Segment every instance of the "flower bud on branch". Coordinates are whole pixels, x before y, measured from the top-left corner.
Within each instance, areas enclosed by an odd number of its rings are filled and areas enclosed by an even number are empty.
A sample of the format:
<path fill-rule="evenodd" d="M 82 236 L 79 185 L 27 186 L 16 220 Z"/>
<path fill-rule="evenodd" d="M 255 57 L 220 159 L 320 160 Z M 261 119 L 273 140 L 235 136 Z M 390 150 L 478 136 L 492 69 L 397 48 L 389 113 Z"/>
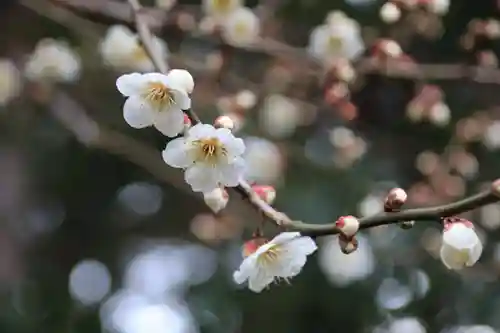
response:
<path fill-rule="evenodd" d="M 358 241 L 355 236 L 349 237 L 348 237 L 342 234 L 339 234 L 338 240 L 341 251 L 345 254 L 350 254 L 357 250 L 358 248 Z"/>

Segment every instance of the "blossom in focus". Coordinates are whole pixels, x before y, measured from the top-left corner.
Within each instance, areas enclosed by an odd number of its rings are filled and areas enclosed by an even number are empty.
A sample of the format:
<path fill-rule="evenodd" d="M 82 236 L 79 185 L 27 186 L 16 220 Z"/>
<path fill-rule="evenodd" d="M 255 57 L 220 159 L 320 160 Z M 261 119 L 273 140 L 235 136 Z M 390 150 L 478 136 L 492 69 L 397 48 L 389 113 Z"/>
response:
<path fill-rule="evenodd" d="M 4 59 L 0 59 L 0 106 L 5 105 L 18 95 L 21 89 L 22 82 L 21 79 L 21 75 L 19 71 L 16 67 L 10 60 Z"/>
<path fill-rule="evenodd" d="M 250 181 L 258 183 L 271 184 L 275 184 L 279 179 L 283 173 L 284 165 L 284 159 L 278 147 L 272 142 L 263 138 L 251 137 L 245 138 L 246 151 L 244 156 L 246 167 L 245 178 Z"/>
<path fill-rule="evenodd" d="M 353 59 L 360 55 L 365 49 L 364 43 L 361 37 L 359 24 L 354 20 L 346 16 L 340 12 L 334 12 L 329 15 L 325 23 L 315 28 L 310 35 L 308 50 L 312 55 L 325 62 L 333 58 L 342 58 Z"/>
<path fill-rule="evenodd" d="M 139 37 L 127 27 L 122 25 L 114 25 L 109 28 L 99 46 L 99 50 L 105 64 L 111 67 L 121 70 L 133 70 L 142 72 L 153 71 L 154 66 L 150 58 L 145 50 L 140 43 Z M 165 42 L 153 35 L 152 42 L 152 46 L 159 55 L 164 59 L 168 56 L 168 48 Z"/>
<path fill-rule="evenodd" d="M 481 242 L 475 231 L 472 223 L 466 220 L 459 219 L 458 221 L 449 222 L 445 222 L 442 240 L 442 244 L 440 252 L 440 256 L 443 263 L 447 268 L 457 270 L 461 269 L 467 266 L 471 266 L 477 262 L 481 255 L 483 247 Z"/>
<path fill-rule="evenodd" d="M 358 234 L 357 238 L 360 245 L 356 252 L 347 255 L 342 252 L 336 236 L 331 236 L 323 237 L 319 246 L 319 264 L 327 279 L 331 282 L 339 286 L 346 286 L 354 282 L 366 279 L 374 272 L 376 263 L 372 248 L 366 238 Z"/>
<path fill-rule="evenodd" d="M 191 94 L 193 90 L 195 85 L 193 76 L 189 73 L 189 71 L 182 69 L 173 69 L 168 72 L 168 76 L 177 83 L 183 89 L 189 94 Z"/>
<path fill-rule="evenodd" d="M 228 44 L 239 47 L 248 45 L 254 42 L 259 35 L 260 31 L 260 21 L 256 14 L 250 9 L 246 7 L 240 7 L 229 14 L 222 24 L 222 36 Z"/>
<path fill-rule="evenodd" d="M 40 80 L 44 81 L 65 82 L 72 82 L 78 78 L 81 70 L 81 60 L 78 54 L 75 53 L 66 42 L 47 38 L 39 41 L 25 66 L 25 74 L 28 79 L 35 81 Z"/>
<path fill-rule="evenodd" d="M 180 133 L 184 128 L 184 114 L 182 110 L 190 109 L 191 101 L 182 83 L 171 76 L 158 73 L 151 73 L 145 74 L 133 73 L 123 75 L 118 78 L 116 82 L 117 89 L 125 96 L 128 97 L 123 107 L 124 119 L 131 127 L 140 129 L 145 127 L 154 126 L 166 136 L 173 137 Z"/>
<path fill-rule="evenodd" d="M 253 253 L 244 259 L 238 271 L 235 272 L 233 276 L 236 283 L 241 284 L 248 280 L 249 289 L 255 292 L 261 292 L 263 289 L 274 281 L 293 277 L 299 274 L 306 262 L 307 256 L 313 253 L 317 248 L 316 244 L 310 237 L 302 236 L 297 232 L 286 232 L 280 234 L 269 242 L 261 246 Z"/>
<path fill-rule="evenodd" d="M 237 186 L 242 176 L 245 169 L 245 163 L 241 156 L 245 150 L 245 145 L 242 139 L 234 137 L 230 130 L 223 128 L 216 129 L 212 125 L 204 124 L 199 124 L 190 128 L 187 132 L 185 137 L 178 138 L 169 142 L 163 152 L 164 161 L 169 165 L 176 168 L 186 168 L 185 181 L 191 186 L 193 191 L 198 192 L 209 192 L 214 190 L 220 185 L 231 187 Z"/>
<path fill-rule="evenodd" d="M 216 19 L 221 19 L 225 18 L 234 11 L 242 6 L 242 0 L 203 0 L 202 3 L 205 12 L 210 16 Z"/>

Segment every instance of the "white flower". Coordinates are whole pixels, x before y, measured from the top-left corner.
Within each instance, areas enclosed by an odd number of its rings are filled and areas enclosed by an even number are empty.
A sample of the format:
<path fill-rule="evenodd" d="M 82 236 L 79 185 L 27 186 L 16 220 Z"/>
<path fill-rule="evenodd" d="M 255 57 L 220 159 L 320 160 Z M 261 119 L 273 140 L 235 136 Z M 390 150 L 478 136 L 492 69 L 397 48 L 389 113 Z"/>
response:
<path fill-rule="evenodd" d="M 282 154 L 277 146 L 272 142 L 265 139 L 254 137 L 249 137 L 245 139 L 246 149 L 245 157 L 246 171 L 245 177 L 247 180 L 259 183 L 271 184 L 275 184 L 279 179 L 283 173 L 284 163 Z"/>
<path fill-rule="evenodd" d="M 296 102 L 293 100 L 285 96 L 277 94 L 267 96 L 260 111 L 260 126 L 270 135 L 277 138 L 286 138 L 294 134 L 295 131 L 302 119 L 303 115 L 303 110 L 300 110 Z"/>
<path fill-rule="evenodd" d="M 198 192 L 209 192 L 215 189 L 220 185 L 231 187 L 237 186 L 245 169 L 244 161 L 241 156 L 245 150 L 244 140 L 234 137 L 230 130 L 223 128 L 216 129 L 212 125 L 204 124 L 197 124 L 188 130 L 186 136 L 170 141 L 163 152 L 164 161 L 169 165 L 176 168 L 186 168 L 185 177 L 185 181 L 191 186 L 193 191 Z"/>
<path fill-rule="evenodd" d="M 324 237 L 320 245 L 319 256 L 319 264 L 328 280 L 337 285 L 342 286 L 346 286 L 351 283 L 365 279 L 374 272 L 376 261 L 372 249 L 366 238 L 358 235 L 359 248 L 354 252 L 348 255 L 342 253 L 336 236 L 332 236 Z"/>
<path fill-rule="evenodd" d="M 434 13 L 439 15 L 443 15 L 447 13 L 449 9 L 450 4 L 450 0 L 432 0 L 427 2 L 430 11 Z"/>
<path fill-rule="evenodd" d="M 429 111 L 429 121 L 435 125 L 440 127 L 445 126 L 450 122 L 451 115 L 451 111 L 449 107 L 444 103 L 443 102 L 439 102 L 439 103 L 434 104 Z"/>
<path fill-rule="evenodd" d="M 177 1 L 175 0 L 156 0 L 156 5 L 157 7 L 165 10 L 169 10 L 175 5 Z"/>
<path fill-rule="evenodd" d="M 209 192 L 203 193 L 204 200 L 208 207 L 215 213 L 217 213 L 226 207 L 229 197 L 227 191 L 224 189 L 219 187 Z"/>
<path fill-rule="evenodd" d="M 145 50 L 140 44 L 138 36 L 127 27 L 122 25 L 116 25 L 109 28 L 99 46 L 99 50 L 105 64 L 111 67 L 121 70 L 136 70 L 141 72 L 154 71 L 154 66 L 150 58 Z M 153 35 L 152 42 L 152 47 L 156 49 L 154 51 L 164 59 L 168 56 L 168 48 L 165 42 Z"/>
<path fill-rule="evenodd" d="M 29 80 L 46 80 L 58 82 L 71 82 L 75 80 L 79 77 L 81 66 L 81 61 L 79 55 L 72 51 L 72 50 L 67 43 L 51 39 L 42 39 L 36 46 L 34 51 L 26 63 L 25 73 Z"/>
<path fill-rule="evenodd" d="M 256 14 L 251 9 L 244 7 L 242 7 L 235 10 L 224 20 L 223 25 L 222 36 L 227 43 L 234 46 L 239 46 L 239 47 L 248 45 L 254 42 L 259 35 L 260 31 L 260 21 Z"/>
<path fill-rule="evenodd" d="M 405 318 L 400 318 L 393 321 L 390 325 L 388 329 L 389 333 L 426 333 L 426 329 L 418 318 L 414 317 L 403 317 Z"/>
<path fill-rule="evenodd" d="M 319 26 L 314 29 L 310 36 L 308 50 L 311 54 L 324 62 L 326 62 L 332 58 L 343 58 L 352 59 L 357 57 L 364 51 L 365 47 L 360 34 L 360 28 L 357 22 L 345 16 L 338 13 L 334 13 L 327 18 L 327 23 Z"/>
<path fill-rule="evenodd" d="M 128 97 L 123 107 L 124 119 L 130 126 L 138 129 L 148 127 L 153 125 L 166 136 L 173 137 L 180 133 L 184 128 L 184 114 L 182 110 L 190 109 L 191 101 L 181 82 L 177 81 L 169 75 L 157 73 L 140 74 L 140 73 L 124 74 L 118 78 L 116 82 L 117 89 L 125 96 Z"/>
<path fill-rule="evenodd" d="M 4 59 L 0 59 L 0 106 L 5 105 L 11 100 L 18 95 L 21 89 L 22 82 L 21 81 L 21 75 L 19 71 L 16 67 L 10 60 Z"/>
<path fill-rule="evenodd" d="M 242 0 L 203 0 L 202 4 L 205 12 L 210 16 L 214 17 L 216 19 L 222 19 L 226 17 L 238 8 L 242 7 Z"/>
<path fill-rule="evenodd" d="M 483 247 L 481 242 L 474 229 L 471 223 L 454 222 L 456 223 L 447 223 L 443 233 L 442 244 L 440 252 L 441 259 L 443 263 L 447 268 L 457 270 L 464 268 L 466 266 L 471 266 L 477 262 L 481 255 Z"/>
<path fill-rule="evenodd" d="M 286 232 L 278 235 L 274 239 L 258 248 L 255 252 L 244 259 L 238 271 L 235 272 L 233 276 L 236 283 L 241 284 L 248 280 L 249 289 L 255 292 L 259 292 L 275 280 L 291 278 L 299 274 L 306 262 L 307 256 L 313 253 L 317 248 L 315 242 L 309 237 L 302 236 L 297 232 Z"/>
<path fill-rule="evenodd" d="M 194 81 L 193 77 L 187 70 L 181 69 L 173 69 L 168 72 L 169 77 L 170 77 L 176 82 L 189 94 L 191 94 L 194 88 Z"/>
<path fill-rule="evenodd" d="M 379 14 L 382 20 L 387 23 L 393 23 L 399 20 L 401 16 L 401 12 L 398 6 L 391 2 L 386 2 L 381 8 Z"/>

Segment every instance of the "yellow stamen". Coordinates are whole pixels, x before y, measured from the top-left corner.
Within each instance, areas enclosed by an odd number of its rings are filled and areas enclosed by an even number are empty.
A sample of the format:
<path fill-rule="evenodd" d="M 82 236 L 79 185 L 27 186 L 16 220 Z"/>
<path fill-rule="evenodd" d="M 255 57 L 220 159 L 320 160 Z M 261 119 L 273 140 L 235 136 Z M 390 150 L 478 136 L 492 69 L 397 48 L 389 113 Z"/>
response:
<path fill-rule="evenodd" d="M 231 0 L 213 0 L 213 4 L 215 8 L 219 11 L 224 11 L 222 12 L 229 11 L 229 10 L 231 6 Z"/>
<path fill-rule="evenodd" d="M 343 43 L 341 38 L 337 36 L 329 36 L 328 39 L 328 43 L 327 41 L 328 48 L 330 51 L 331 52 L 338 52 L 341 50 L 342 46 Z"/>
<path fill-rule="evenodd" d="M 277 244 L 272 244 L 269 249 L 258 256 L 257 260 L 259 264 L 266 266 L 273 263 L 274 262 L 278 259 L 282 251 L 282 247 L 281 247 Z"/>
<path fill-rule="evenodd" d="M 195 155 L 196 153 L 195 161 L 202 161 L 207 162 L 213 165 L 217 164 L 220 158 L 227 155 L 227 151 L 225 147 L 219 139 L 215 137 L 210 138 L 202 139 L 193 142 L 193 145 L 195 145 Z"/>
<path fill-rule="evenodd" d="M 166 107 L 170 106 L 175 103 L 174 96 L 172 90 L 167 87 L 167 86 L 160 82 L 150 82 L 147 86 L 143 95 L 144 99 L 150 102 L 154 105 L 160 110 Z"/>

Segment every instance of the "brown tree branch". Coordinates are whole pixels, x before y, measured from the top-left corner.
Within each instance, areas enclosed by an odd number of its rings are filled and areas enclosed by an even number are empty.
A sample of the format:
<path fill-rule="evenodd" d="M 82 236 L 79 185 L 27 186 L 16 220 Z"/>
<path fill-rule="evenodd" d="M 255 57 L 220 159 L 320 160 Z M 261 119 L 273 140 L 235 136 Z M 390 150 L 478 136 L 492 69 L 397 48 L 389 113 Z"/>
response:
<path fill-rule="evenodd" d="M 410 220 L 423 221 L 427 220 L 434 221 L 440 218 L 455 215 L 472 209 L 499 201 L 499 197 L 493 193 L 493 185 L 492 189 L 450 204 L 435 207 L 410 209 L 398 212 L 390 213 L 384 213 L 360 219 L 360 228 L 364 229 L 382 225 L 391 224 Z M 253 190 L 251 186 L 245 181 L 240 181 L 239 186 L 235 190 L 242 195 L 260 212 L 279 226 L 298 231 L 311 236 L 317 236 L 335 234 L 340 232 L 333 222 L 333 224 L 316 225 L 292 220 L 285 214 L 278 211 L 259 197 Z M 158 71 L 165 73 L 166 65 L 158 66 L 153 59 L 158 59 L 152 46 L 151 33 L 147 25 L 142 19 L 140 14 L 141 10 L 141 6 L 138 0 L 128 0 L 133 9 L 138 33 L 141 40 L 148 53 L 153 55 L 152 59 Z M 199 118 L 192 109 L 186 112 L 194 124 L 200 123 Z"/>

